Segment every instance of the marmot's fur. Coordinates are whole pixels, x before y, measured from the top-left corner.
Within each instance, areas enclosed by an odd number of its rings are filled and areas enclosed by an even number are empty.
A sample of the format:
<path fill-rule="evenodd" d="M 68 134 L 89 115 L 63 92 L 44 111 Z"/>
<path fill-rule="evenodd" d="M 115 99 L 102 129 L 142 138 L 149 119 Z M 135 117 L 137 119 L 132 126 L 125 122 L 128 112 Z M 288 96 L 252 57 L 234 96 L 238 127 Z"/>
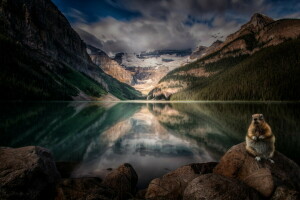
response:
<path fill-rule="evenodd" d="M 274 163 L 274 161 L 270 159 L 272 158 L 275 151 L 275 138 L 269 125 L 266 123 L 262 114 L 253 114 L 252 117 L 252 121 L 248 129 L 248 131 L 246 137 L 246 148 L 247 152 L 254 156 L 257 161 L 261 161 L 261 158 L 267 159 Z"/>

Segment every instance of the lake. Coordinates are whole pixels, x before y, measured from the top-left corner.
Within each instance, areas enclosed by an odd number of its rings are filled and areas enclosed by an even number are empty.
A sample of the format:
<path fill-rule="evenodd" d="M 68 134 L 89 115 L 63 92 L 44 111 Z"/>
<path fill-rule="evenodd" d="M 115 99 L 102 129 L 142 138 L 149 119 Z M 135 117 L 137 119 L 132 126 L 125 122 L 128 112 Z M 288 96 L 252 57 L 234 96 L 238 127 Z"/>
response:
<path fill-rule="evenodd" d="M 271 126 L 276 137 L 276 149 L 300 164 L 300 103 L 252 102 L 176 102 L 172 103 L 124 102 L 30 102 L 28 103 L 2 103 L 0 107 L 0 146 L 19 147 L 30 145 L 36 145 L 45 147 L 51 150 L 56 161 L 75 162 L 80 164 L 72 173 L 72 177 L 93 176 L 104 176 L 108 168 L 115 168 L 126 162 L 131 164 L 137 172 L 139 177 L 138 188 L 145 188 L 149 181 L 183 165 L 196 162 L 218 161 L 221 157 L 230 147 L 243 141 L 253 113 L 263 113 L 266 120 Z"/>

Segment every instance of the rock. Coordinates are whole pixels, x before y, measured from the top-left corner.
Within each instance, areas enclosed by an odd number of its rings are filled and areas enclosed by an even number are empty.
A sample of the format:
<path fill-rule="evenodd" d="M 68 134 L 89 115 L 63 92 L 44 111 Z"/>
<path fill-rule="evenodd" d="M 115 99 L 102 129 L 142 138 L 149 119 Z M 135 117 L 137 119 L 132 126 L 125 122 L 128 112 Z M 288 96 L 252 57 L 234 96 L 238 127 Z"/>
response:
<path fill-rule="evenodd" d="M 136 193 L 135 198 L 136 199 L 145 199 L 145 194 L 146 196 L 147 189 L 143 189 L 141 190 L 140 190 Z"/>
<path fill-rule="evenodd" d="M 300 187 L 300 169 L 298 165 L 289 159 L 279 152 L 275 152 L 274 156 L 272 159 L 276 162 L 273 164 L 267 160 L 262 160 L 261 162 L 257 162 L 254 157 L 247 153 L 245 147 L 245 143 L 241 143 L 232 147 L 221 159 L 220 163 L 215 167 L 213 172 L 227 177 L 234 178 L 242 181 L 259 192 L 266 197 L 270 197 L 274 190 L 278 186 L 283 185 L 293 190 L 299 191 Z"/>
<path fill-rule="evenodd" d="M 56 168 L 55 163 L 51 154 L 47 149 L 41 147 L 33 146 L 27 146 L 29 147 L 15 148 L 0 148 L 0 195 L 1 199 L 53 199 L 55 190 L 55 185 L 58 180 L 60 176 Z"/>
<path fill-rule="evenodd" d="M 117 196 L 116 195 L 113 190 L 105 186 L 100 182 L 102 182 L 100 178 L 95 178 L 91 177 L 93 178 L 76 178 L 64 179 L 58 184 L 57 189 L 57 194 L 55 200 L 70 200 L 74 199 L 79 200 L 77 199 L 92 200 L 100 199 L 103 200 L 108 200 L 113 199 Z"/>
<path fill-rule="evenodd" d="M 206 174 L 198 177 L 191 181 L 186 188 L 184 192 L 183 199 L 186 200 L 194 200 L 198 199 L 209 200 L 222 200 L 226 199 L 235 200 L 255 200 L 262 199 L 258 193 L 249 187 L 237 180 L 229 178 L 224 177 L 220 175 L 214 174 Z"/>
<path fill-rule="evenodd" d="M 60 174 L 62 178 L 70 178 L 72 173 L 76 168 L 79 164 L 78 162 L 56 162 L 56 165 L 57 169 Z"/>
<path fill-rule="evenodd" d="M 105 177 L 102 184 L 114 190 L 117 194 L 117 198 L 120 199 L 126 199 L 126 198 L 134 196 L 135 191 L 137 182 L 138 181 L 138 177 L 134 169 L 130 164 L 126 163 L 125 163 L 116 169 L 111 172 Z"/>
<path fill-rule="evenodd" d="M 182 199 L 183 193 L 186 187 L 190 181 L 202 174 L 211 173 L 213 169 L 216 165 L 218 163 L 212 162 L 208 163 L 201 163 L 203 164 L 198 163 L 186 165 L 175 170 L 167 174 L 160 178 L 157 178 L 151 181 L 148 187 L 145 197 L 146 199 L 150 199 L 152 198 L 157 199 L 161 198 L 162 199 Z"/>
<path fill-rule="evenodd" d="M 277 187 L 273 195 L 272 196 L 271 200 L 298 200 L 300 199 L 300 195 L 299 192 L 295 191 L 296 190 L 291 190 L 285 187 L 281 186 Z"/>

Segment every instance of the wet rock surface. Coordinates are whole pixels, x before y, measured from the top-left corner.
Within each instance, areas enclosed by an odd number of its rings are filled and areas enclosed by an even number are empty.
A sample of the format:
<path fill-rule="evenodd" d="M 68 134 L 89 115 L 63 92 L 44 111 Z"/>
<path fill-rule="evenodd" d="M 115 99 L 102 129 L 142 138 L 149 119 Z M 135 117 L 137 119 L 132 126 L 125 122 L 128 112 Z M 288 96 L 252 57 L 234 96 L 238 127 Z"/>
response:
<path fill-rule="evenodd" d="M 60 176 L 57 170 L 51 153 L 46 149 L 41 147 L 31 146 L 19 148 L 8 148 L 0 147 L 0 199 L 53 199 L 54 195 L 55 187 L 56 182 L 59 180 Z"/>

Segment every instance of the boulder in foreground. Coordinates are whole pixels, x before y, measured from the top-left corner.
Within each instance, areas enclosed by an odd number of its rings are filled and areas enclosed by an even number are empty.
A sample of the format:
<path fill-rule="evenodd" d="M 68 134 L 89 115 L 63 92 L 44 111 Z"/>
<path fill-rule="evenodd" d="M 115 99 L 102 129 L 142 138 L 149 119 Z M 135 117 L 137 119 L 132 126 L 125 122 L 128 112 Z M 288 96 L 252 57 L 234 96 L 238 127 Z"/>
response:
<path fill-rule="evenodd" d="M 60 176 L 57 170 L 51 153 L 46 149 L 41 147 L 33 146 L 26 146 L 28 147 L 16 148 L 0 148 L 0 195 L 1 199 L 24 199 L 22 200 L 31 199 L 53 199 L 55 192 L 55 183 L 59 180 Z"/>
<path fill-rule="evenodd" d="M 284 186 L 291 190 L 296 191 L 300 191 L 300 169 L 298 165 L 289 159 L 279 152 L 275 152 L 273 159 L 275 163 L 273 164 L 268 160 L 256 161 L 254 157 L 247 153 L 245 147 L 245 143 L 241 143 L 232 147 L 230 150 L 228 150 L 219 163 L 214 169 L 213 173 L 225 176 L 230 178 L 234 178 L 239 180 L 243 182 L 256 190 L 266 197 L 270 197 L 278 186 Z"/>
<path fill-rule="evenodd" d="M 101 183 L 103 181 L 99 178 L 96 178 L 93 177 L 89 178 L 74 178 L 64 179 L 58 184 L 57 188 L 57 192 L 55 200 L 76 200 L 80 199 L 89 200 L 108 200 L 115 199 L 116 195 L 115 195 L 114 191 L 105 186 Z"/>
<path fill-rule="evenodd" d="M 258 192 L 249 187 L 237 180 L 229 178 L 224 177 L 220 175 L 214 174 L 208 174 L 202 175 L 196 178 L 189 183 L 184 192 L 183 200 L 222 200 L 226 199 L 235 200 L 258 200 L 262 199 Z"/>
<path fill-rule="evenodd" d="M 280 187 L 277 187 L 273 195 L 272 196 L 271 200 L 299 200 L 300 198 L 299 190 L 298 192 L 294 190 L 288 189 L 289 188 L 282 186 L 278 186 Z"/>
<path fill-rule="evenodd" d="M 182 199 L 183 193 L 188 183 L 194 179 L 202 174 L 211 173 L 213 169 L 218 163 L 212 162 L 210 163 L 197 163 L 186 165 L 175 170 L 165 175 L 160 178 L 157 178 L 151 181 L 147 189 L 145 196 L 146 199 Z"/>
<path fill-rule="evenodd" d="M 136 186 L 138 179 L 137 173 L 131 165 L 127 163 L 125 163 L 114 170 L 107 175 L 102 182 L 104 186 L 106 186 L 113 190 L 114 190 L 117 195 L 117 199 L 126 199 L 130 197 L 133 197 L 136 189 Z"/>

